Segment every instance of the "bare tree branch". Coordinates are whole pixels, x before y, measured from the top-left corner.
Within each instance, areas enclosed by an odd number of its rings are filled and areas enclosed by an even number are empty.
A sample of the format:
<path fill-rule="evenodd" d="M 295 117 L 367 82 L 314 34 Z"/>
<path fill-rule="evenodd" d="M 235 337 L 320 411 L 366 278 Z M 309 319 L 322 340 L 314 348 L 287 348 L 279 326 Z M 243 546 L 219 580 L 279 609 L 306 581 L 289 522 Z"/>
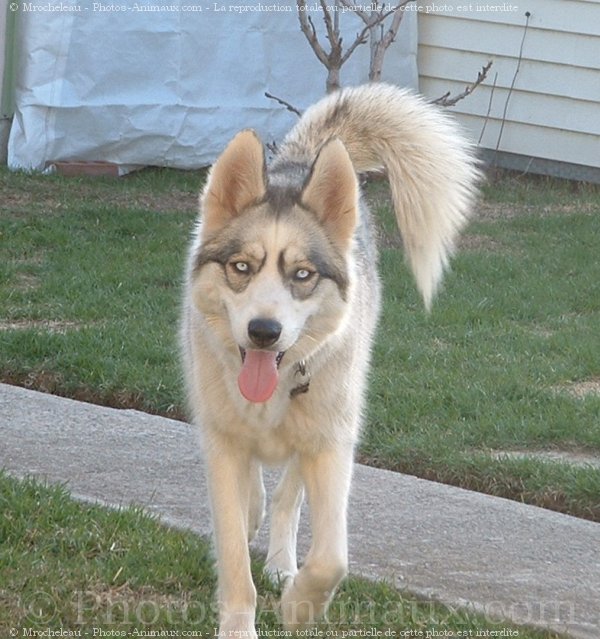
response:
<path fill-rule="evenodd" d="M 298 13 L 301 29 L 319 61 L 327 67 L 328 63 L 327 55 L 319 43 L 315 27 L 307 11 L 306 0 L 297 0 Z"/>
<path fill-rule="evenodd" d="M 395 13 L 399 7 L 403 6 L 409 2 L 416 1 L 414 0 L 407 0 L 399 5 L 385 12 L 383 7 L 378 11 L 372 10 L 371 15 L 356 6 L 353 0 L 339 0 L 340 4 L 347 8 L 360 17 L 367 27 L 372 27 L 376 26 L 383 21 L 389 16 Z"/>
<path fill-rule="evenodd" d="M 333 21 L 326 0 L 320 0 L 321 5 L 323 13 L 323 18 L 326 28 L 327 33 L 327 37 L 333 49 L 339 40 L 339 30 L 336 34 L 334 27 Z"/>
<path fill-rule="evenodd" d="M 331 92 L 340 88 L 340 71 L 342 64 L 342 39 L 339 28 L 339 15 L 335 12 L 335 19 L 333 20 L 326 0 L 320 0 L 323 13 L 323 18 L 327 32 L 327 37 L 330 43 L 330 51 L 328 55 L 328 75 L 326 83 L 327 93 Z"/>
<path fill-rule="evenodd" d="M 387 32 L 382 41 L 383 46 L 387 49 L 391 43 L 395 40 L 400 24 L 404 14 L 400 11 L 396 11 L 390 28 Z"/>
<path fill-rule="evenodd" d="M 341 62 L 342 65 L 347 61 L 352 54 L 356 48 L 362 44 L 366 44 L 368 40 L 367 39 L 367 34 L 370 28 L 369 26 L 365 26 L 361 32 L 357 35 L 354 41 L 348 48 L 344 54 L 342 55 Z"/>
<path fill-rule="evenodd" d="M 391 10 L 385 13 L 380 13 L 373 17 L 371 17 L 363 11 L 361 10 L 355 13 L 365 22 L 365 26 L 361 32 L 357 36 L 355 40 L 342 57 L 342 64 L 345 63 L 350 56 L 359 45 L 368 43 L 367 34 L 374 28 L 385 20 L 389 15 L 393 14 L 395 10 Z M 346 7 L 354 6 L 351 0 L 339 0 Z"/>
<path fill-rule="evenodd" d="M 342 5 L 357 15 L 366 26 L 351 47 L 352 51 L 360 44 L 365 42 L 367 33 L 369 34 L 371 53 L 369 76 L 369 81 L 378 81 L 381 77 L 384 56 L 387 49 L 395 39 L 404 14 L 402 9 L 405 5 L 415 0 L 405 0 L 386 11 L 385 3 L 372 2 L 370 12 L 365 11 L 361 6 L 356 4 L 355 0 L 338 0 Z M 387 32 L 383 33 L 383 23 L 390 15 L 394 16 L 391 24 Z M 381 37 L 377 36 L 376 29 L 380 25 L 382 29 Z M 349 56 L 348 51 L 344 58 L 345 62 Z"/>
<path fill-rule="evenodd" d="M 452 97 L 451 97 L 450 91 L 438 98 L 431 101 L 432 104 L 436 104 L 445 107 L 454 106 L 459 101 L 463 99 L 472 93 L 486 78 L 489 71 L 492 66 L 493 62 L 489 61 L 486 65 L 483 66 L 475 81 L 466 87 L 464 91 Z"/>
<path fill-rule="evenodd" d="M 380 81 L 383 67 L 383 60 L 386 52 L 391 43 L 395 40 L 401 21 L 405 14 L 399 10 L 396 10 L 390 27 L 385 35 L 382 34 L 381 38 L 377 41 L 374 37 L 374 29 L 373 32 L 373 40 L 371 44 L 371 59 L 369 79 L 372 81 Z"/>
<path fill-rule="evenodd" d="M 339 0 L 340 4 L 350 10 L 357 15 L 366 23 L 369 18 L 369 14 L 365 11 L 364 11 L 360 5 L 358 7 L 353 0 Z"/>
<path fill-rule="evenodd" d="M 268 98 L 276 101 L 283 106 L 289 111 L 295 114 L 300 117 L 302 116 L 302 112 L 298 109 L 286 101 L 276 96 L 269 93 L 268 91 L 263 94 Z"/>
<path fill-rule="evenodd" d="M 340 88 L 340 70 L 342 63 L 342 41 L 339 28 L 339 19 L 336 12 L 334 20 L 326 0 L 320 0 L 323 17 L 330 46 L 330 50 L 328 54 L 319 42 L 315 26 L 308 12 L 306 0 L 296 0 L 301 29 L 318 59 L 325 66 L 328 71 L 326 87 L 328 93 Z"/>
<path fill-rule="evenodd" d="M 327 0 L 319 0 L 329 46 L 328 52 L 319 41 L 316 28 L 309 14 L 306 0 L 296 0 L 300 25 L 302 31 L 318 59 L 327 69 L 326 89 L 328 93 L 340 88 L 340 69 L 360 45 L 370 42 L 370 58 L 369 81 L 375 82 L 381 79 L 384 57 L 388 48 L 396 39 L 404 14 L 403 8 L 414 0 L 402 0 L 388 9 L 385 2 L 374 1 L 370 3 L 369 7 L 359 4 L 357 0 L 335 0 L 335 6 L 328 6 Z M 358 16 L 365 25 L 345 52 L 339 26 L 339 11 L 341 6 Z M 465 88 L 464 92 L 452 97 L 450 91 L 431 102 L 446 107 L 452 106 L 472 93 L 486 78 L 492 64 L 491 60 L 479 73 L 476 80 Z M 269 98 L 274 99 L 291 111 L 299 115 L 300 111 L 282 99 L 266 94 Z M 384 29 L 385 21 L 393 15 L 389 28 Z"/>

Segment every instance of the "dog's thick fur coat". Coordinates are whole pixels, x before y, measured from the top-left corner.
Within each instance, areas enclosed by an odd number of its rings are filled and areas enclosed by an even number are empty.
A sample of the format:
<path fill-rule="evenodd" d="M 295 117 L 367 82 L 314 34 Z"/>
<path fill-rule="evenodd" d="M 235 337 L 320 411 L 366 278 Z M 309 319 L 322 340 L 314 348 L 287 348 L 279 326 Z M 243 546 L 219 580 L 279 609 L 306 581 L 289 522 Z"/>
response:
<path fill-rule="evenodd" d="M 260 464 L 286 464 L 282 480 L 274 495 L 267 572 L 285 582 L 281 605 L 284 626 L 293 630 L 315 621 L 325 611 L 332 594 L 347 570 L 346 512 L 355 446 L 359 433 L 372 340 L 379 311 L 380 290 L 369 214 L 361 199 L 356 173 L 385 169 L 390 182 L 396 215 L 409 264 L 428 309 L 452 252 L 456 236 L 468 217 L 478 175 L 471 148 L 446 115 L 410 92 L 380 83 L 339 91 L 309 109 L 285 139 L 273 163 L 267 168 L 263 147 L 254 132 L 244 130 L 233 139 L 213 167 L 201 198 L 201 216 L 189 255 L 182 324 L 183 358 L 192 413 L 202 432 L 214 524 L 219 586 L 220 633 L 225 636 L 254 637 L 256 593 L 251 577 L 248 544 L 262 521 L 265 503 Z M 296 534 L 301 502 L 306 490 L 312 525 L 312 546 L 299 571 L 296 562 Z"/>

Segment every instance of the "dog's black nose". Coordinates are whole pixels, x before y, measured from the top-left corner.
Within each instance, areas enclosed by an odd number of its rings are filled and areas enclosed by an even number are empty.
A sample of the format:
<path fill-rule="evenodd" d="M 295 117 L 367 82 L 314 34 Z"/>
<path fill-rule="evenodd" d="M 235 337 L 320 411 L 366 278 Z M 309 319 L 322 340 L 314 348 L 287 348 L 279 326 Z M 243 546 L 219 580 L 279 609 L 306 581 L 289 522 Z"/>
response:
<path fill-rule="evenodd" d="M 250 321 L 248 325 L 248 334 L 253 343 L 260 348 L 265 348 L 271 346 L 279 339 L 282 329 L 282 325 L 277 321 L 272 319 L 258 318 Z"/>

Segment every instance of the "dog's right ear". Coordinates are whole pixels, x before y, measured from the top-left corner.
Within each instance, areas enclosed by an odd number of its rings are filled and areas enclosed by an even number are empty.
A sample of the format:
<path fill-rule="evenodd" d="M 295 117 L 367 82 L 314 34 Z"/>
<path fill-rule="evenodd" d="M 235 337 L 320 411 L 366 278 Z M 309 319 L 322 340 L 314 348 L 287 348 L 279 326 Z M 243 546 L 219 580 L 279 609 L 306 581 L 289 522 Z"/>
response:
<path fill-rule="evenodd" d="M 260 201 L 266 193 L 266 168 L 264 148 L 256 133 L 251 130 L 244 130 L 236 135 L 223 152 L 211 169 L 206 186 L 201 197 L 201 205 L 204 233 L 210 234 L 218 231 L 251 204 Z"/>

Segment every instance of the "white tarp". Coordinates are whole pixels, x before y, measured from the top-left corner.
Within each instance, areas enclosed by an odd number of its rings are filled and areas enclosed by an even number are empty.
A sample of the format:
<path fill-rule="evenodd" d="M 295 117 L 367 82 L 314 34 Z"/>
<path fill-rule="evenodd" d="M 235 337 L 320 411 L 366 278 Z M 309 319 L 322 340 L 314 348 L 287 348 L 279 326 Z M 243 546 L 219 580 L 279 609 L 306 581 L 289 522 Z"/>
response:
<path fill-rule="evenodd" d="M 300 31 L 294 0 L 232 3 L 228 0 L 205 2 L 201 0 L 122 0 L 95 2 L 88 0 L 18 0 L 18 61 L 15 115 L 9 140 L 8 161 L 10 167 L 40 170 L 53 161 L 105 161 L 123 165 L 151 165 L 194 168 L 210 164 L 237 130 L 254 127 L 266 142 L 280 139 L 297 117 L 263 95 L 266 90 L 303 109 L 324 94 L 326 73 Z M 406 13 L 398 38 L 387 53 L 383 79 L 416 87 L 416 14 Z M 369 46 L 363 44 L 341 70 L 344 86 L 367 81 Z M 339 18 L 346 45 L 353 41 L 364 25 L 356 15 L 343 14 Z M 322 17 L 318 1 L 307 2 L 314 25 L 322 33 Z"/>

